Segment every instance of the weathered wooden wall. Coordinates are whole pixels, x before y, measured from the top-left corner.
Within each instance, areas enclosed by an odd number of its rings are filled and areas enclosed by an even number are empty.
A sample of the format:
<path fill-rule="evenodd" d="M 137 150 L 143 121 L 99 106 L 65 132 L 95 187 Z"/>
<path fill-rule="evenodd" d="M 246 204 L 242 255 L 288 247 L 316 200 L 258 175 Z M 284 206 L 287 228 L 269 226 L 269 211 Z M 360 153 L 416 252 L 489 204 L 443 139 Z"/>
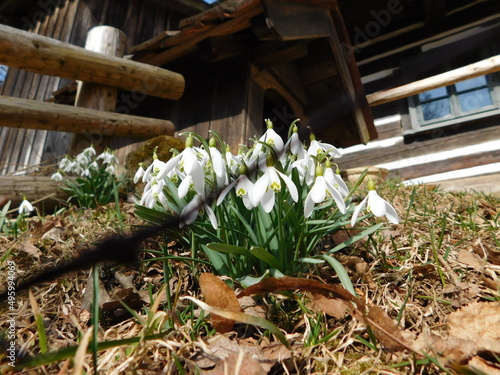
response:
<path fill-rule="evenodd" d="M 154 1 L 140 0 L 68 0 L 57 2 L 43 2 L 33 3 L 34 8 L 43 3 L 45 7 L 34 10 L 29 17 L 23 18 L 24 28 L 35 33 L 80 46 L 84 46 L 88 30 L 97 25 L 110 25 L 123 31 L 127 37 L 127 47 L 140 43 L 151 38 L 158 33 L 173 28 L 177 28 L 179 20 L 187 16 Z M 56 159 L 66 153 L 70 137 L 69 133 L 7 128 L 0 128 L 0 175 L 16 173 L 21 175 L 28 166 L 54 163 Z M 0 92 L 3 95 L 43 101 L 49 99 L 53 92 L 68 84 L 67 80 L 27 72 L 11 68 Z M 121 113 L 126 113 L 127 101 L 122 101 Z M 34 172 L 33 168 L 28 172 Z"/>

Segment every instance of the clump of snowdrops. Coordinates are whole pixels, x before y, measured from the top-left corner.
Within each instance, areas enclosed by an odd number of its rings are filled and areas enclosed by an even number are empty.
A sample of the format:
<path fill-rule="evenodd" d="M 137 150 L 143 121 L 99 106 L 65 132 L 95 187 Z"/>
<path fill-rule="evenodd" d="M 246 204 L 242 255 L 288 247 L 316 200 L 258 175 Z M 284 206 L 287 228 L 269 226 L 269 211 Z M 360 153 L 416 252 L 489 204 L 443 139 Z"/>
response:
<path fill-rule="evenodd" d="M 66 156 L 59 162 L 57 172 L 53 174 L 51 178 L 56 181 L 62 181 L 65 186 L 61 188 L 69 194 L 68 202 L 75 200 L 80 207 L 92 208 L 109 203 L 117 199 L 118 188 L 123 182 L 123 178 L 115 175 L 116 167 L 118 160 L 113 151 L 108 148 L 98 156 L 93 146 L 90 146 L 74 157 Z"/>
<path fill-rule="evenodd" d="M 209 141 L 194 133 L 187 133 L 186 146 L 182 152 L 173 151 L 175 156 L 163 163 L 154 153 L 152 164 L 145 168 L 141 164 L 134 178 L 135 184 L 141 180 L 146 184 L 136 211 L 143 219 L 158 223 L 172 215 L 182 219 L 178 233 L 192 251 L 191 260 L 197 260 L 200 249 L 218 273 L 237 279 L 244 285 L 249 285 L 268 275 L 278 276 L 295 274 L 306 271 L 308 267 L 327 262 L 335 269 L 345 287 L 355 293 L 346 272 L 340 263 L 330 255 L 348 245 L 341 244 L 326 252 L 318 250 L 320 241 L 328 234 L 341 229 L 348 223 L 354 226 L 365 208 L 369 215 L 384 216 L 392 223 L 398 223 L 398 215 L 392 206 L 378 195 L 372 182 L 368 183 L 369 194 L 356 208 L 350 199 L 352 193 L 342 179 L 334 160 L 343 156 L 333 145 L 318 142 L 312 134 L 307 148 L 299 138 L 296 120 L 290 127 L 287 143 L 273 130 L 272 122 L 266 120 L 267 130 L 251 147 L 241 147 L 237 154 L 233 154 L 217 133 L 211 131 Z M 363 230 L 357 238 L 362 238 L 385 225 L 380 223 Z"/>

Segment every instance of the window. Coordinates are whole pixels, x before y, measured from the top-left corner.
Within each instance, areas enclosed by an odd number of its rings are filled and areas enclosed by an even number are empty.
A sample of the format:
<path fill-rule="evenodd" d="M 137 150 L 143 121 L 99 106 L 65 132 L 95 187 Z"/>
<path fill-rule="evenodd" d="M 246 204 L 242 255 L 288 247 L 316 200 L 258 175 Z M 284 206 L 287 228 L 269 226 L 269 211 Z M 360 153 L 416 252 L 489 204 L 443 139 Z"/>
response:
<path fill-rule="evenodd" d="M 412 133 L 449 125 L 453 125 L 458 123 L 494 115 L 500 114 L 500 86 L 493 75 L 487 75 L 474 78 L 459 82 L 450 86 L 437 88 L 417 95 L 413 97 L 409 98 L 409 110 L 411 122 L 411 129 L 407 129 L 406 133 Z"/>
<path fill-rule="evenodd" d="M 468 79 L 451 85 L 430 90 L 408 98 L 408 115 L 403 122 L 404 134 L 411 134 L 437 128 L 479 120 L 487 117 L 500 115 L 500 73 L 491 74 Z M 411 82 L 430 77 L 471 64 L 495 55 L 499 53 L 499 47 L 496 41 L 500 35 L 500 27 L 496 24 L 486 24 L 482 26 L 430 43 L 421 47 L 421 53 L 409 57 L 402 61 L 402 70 L 405 82 Z"/>
<path fill-rule="evenodd" d="M 8 69 L 8 67 L 3 65 L 0 65 L 0 87 L 2 86 L 6 77 Z"/>
<path fill-rule="evenodd" d="M 428 127 L 437 124 L 441 126 L 445 125 L 443 122 L 475 115 L 476 118 L 482 113 L 488 111 L 494 111 L 499 109 L 497 92 L 498 86 L 490 74 L 489 76 L 482 76 L 462 81 L 450 86 L 438 88 L 420 94 L 410 99 L 410 114 L 412 118 L 412 122 L 416 122 L 416 129 Z"/>

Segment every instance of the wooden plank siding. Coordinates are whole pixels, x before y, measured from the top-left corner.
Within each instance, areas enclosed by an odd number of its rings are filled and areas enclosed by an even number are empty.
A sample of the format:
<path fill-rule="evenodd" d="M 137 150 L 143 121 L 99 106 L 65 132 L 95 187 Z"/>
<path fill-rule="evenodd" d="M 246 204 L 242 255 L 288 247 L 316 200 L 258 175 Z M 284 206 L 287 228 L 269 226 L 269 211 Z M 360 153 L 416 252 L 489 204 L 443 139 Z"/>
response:
<path fill-rule="evenodd" d="M 395 177 L 416 183 L 420 181 L 427 182 L 438 182 L 447 179 L 460 178 L 461 173 L 467 174 L 469 169 L 484 166 L 491 166 L 469 173 L 488 174 L 499 172 L 500 154 L 500 119 L 491 119 L 490 125 L 480 128 L 476 125 L 462 128 L 457 132 L 444 131 L 422 136 L 413 140 L 402 137 L 400 124 L 398 136 L 396 125 L 397 121 L 378 126 L 380 138 L 367 144 L 341 149 L 343 156 L 336 161 L 342 170 L 363 167 L 376 167 L 388 169 L 391 177 Z M 449 172 L 455 172 L 455 174 L 441 175 Z M 384 134 L 393 135 L 385 138 Z"/>
<path fill-rule="evenodd" d="M 31 24 L 35 27 L 27 31 L 60 40 L 80 47 L 84 46 L 88 30 L 94 26 L 106 24 L 121 29 L 127 36 L 127 48 L 140 43 L 169 28 L 177 29 L 179 21 L 189 15 L 180 13 L 154 1 L 144 0 L 66 0 L 60 7 L 47 11 L 42 18 L 39 12 L 26 20 L 25 25 Z M 43 164 L 53 164 L 68 151 L 70 133 L 36 130 L 29 130 L 1 127 L 0 132 L 0 175 L 11 174 L 22 174 L 26 172 L 34 172 L 33 168 L 25 171 L 25 167 Z M 11 68 L 0 91 L 1 95 L 44 101 L 49 99 L 53 92 L 68 84 L 69 80 L 46 76 Z M 135 142 L 130 140 L 115 139 L 112 146 Z"/>

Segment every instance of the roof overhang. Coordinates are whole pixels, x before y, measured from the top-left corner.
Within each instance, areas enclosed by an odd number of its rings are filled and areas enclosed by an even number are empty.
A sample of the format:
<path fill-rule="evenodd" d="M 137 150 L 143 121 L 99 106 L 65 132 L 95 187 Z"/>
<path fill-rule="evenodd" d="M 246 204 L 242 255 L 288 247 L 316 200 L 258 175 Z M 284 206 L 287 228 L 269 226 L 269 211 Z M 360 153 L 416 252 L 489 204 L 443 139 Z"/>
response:
<path fill-rule="evenodd" d="M 319 138 L 343 146 L 366 142 L 377 137 L 372 118 L 341 14 L 335 0 L 228 0 L 200 13 L 182 20 L 178 31 L 166 31 L 147 41 L 135 46 L 129 51 L 136 60 L 159 66 L 167 66 L 194 56 L 213 63 L 238 56 L 247 56 L 252 79 L 264 89 L 275 89 L 285 99 L 300 118 L 303 126 L 311 126 Z"/>

